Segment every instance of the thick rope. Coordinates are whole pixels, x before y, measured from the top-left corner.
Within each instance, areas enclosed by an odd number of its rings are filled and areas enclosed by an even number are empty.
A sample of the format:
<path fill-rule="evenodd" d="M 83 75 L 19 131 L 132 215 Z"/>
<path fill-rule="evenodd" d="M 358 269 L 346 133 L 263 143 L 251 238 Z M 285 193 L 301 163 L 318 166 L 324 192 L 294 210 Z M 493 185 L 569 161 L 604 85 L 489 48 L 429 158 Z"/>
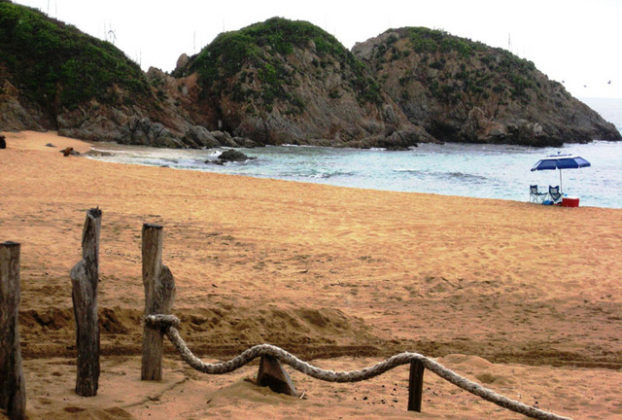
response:
<path fill-rule="evenodd" d="M 295 356 L 280 348 L 269 344 L 264 344 L 253 346 L 230 360 L 218 363 L 205 363 L 195 356 L 187 346 L 176 327 L 179 323 L 179 319 L 172 315 L 147 315 L 145 319 L 146 324 L 155 328 L 160 328 L 169 338 L 180 354 L 183 360 L 196 370 L 209 374 L 222 374 L 234 371 L 260 356 L 271 356 L 289 365 L 293 368 L 311 377 L 330 382 L 356 382 L 370 379 L 398 366 L 406 364 L 416 360 L 422 362 L 425 367 L 449 382 L 471 393 L 507 409 L 533 418 L 547 420 L 569 420 L 569 418 L 545 411 L 508 398 L 465 378 L 427 357 L 417 353 L 405 352 L 393 356 L 373 366 L 359 370 L 338 372 L 319 368 L 299 359 Z"/>

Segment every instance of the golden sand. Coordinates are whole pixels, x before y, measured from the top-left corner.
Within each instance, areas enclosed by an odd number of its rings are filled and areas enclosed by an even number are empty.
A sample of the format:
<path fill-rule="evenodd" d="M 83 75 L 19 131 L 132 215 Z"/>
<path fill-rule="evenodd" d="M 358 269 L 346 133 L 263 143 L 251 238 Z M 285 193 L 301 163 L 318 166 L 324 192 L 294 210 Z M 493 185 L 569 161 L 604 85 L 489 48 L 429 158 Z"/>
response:
<path fill-rule="evenodd" d="M 21 242 L 22 295 L 20 321 L 28 397 L 28 414 L 33 418 L 145 418 L 262 417 L 377 418 L 415 416 L 405 411 L 408 368 L 399 368 L 368 382 L 345 385 L 327 384 L 292 372 L 292 377 L 307 399 L 278 396 L 242 380 L 255 374 L 256 365 L 226 376 L 205 376 L 184 367 L 170 350 L 163 383 L 139 383 L 140 319 L 144 303 L 140 258 L 140 233 L 143 222 L 162 224 L 165 232 L 163 261 L 175 275 L 177 296 L 173 311 L 183 319 L 182 334 L 194 350 L 209 357 L 228 357 L 253 344 L 271 342 L 304 357 L 326 357 L 316 363 L 337 370 L 359 369 L 405 349 L 436 357 L 447 366 L 511 398 L 578 418 L 621 418 L 622 408 L 619 392 L 622 381 L 622 210 L 548 207 L 519 202 L 365 190 L 139 166 L 105 163 L 77 156 L 63 157 L 59 150 L 70 146 L 81 152 L 89 151 L 90 144 L 48 133 L 6 133 L 8 148 L 0 151 L 0 239 Z M 100 260 L 99 304 L 102 329 L 102 375 L 98 397 L 86 399 L 73 395 L 75 343 L 69 270 L 80 258 L 81 231 L 86 209 L 97 206 L 103 210 Z M 445 383 L 427 372 L 424 387 L 423 418 L 521 418 Z"/>

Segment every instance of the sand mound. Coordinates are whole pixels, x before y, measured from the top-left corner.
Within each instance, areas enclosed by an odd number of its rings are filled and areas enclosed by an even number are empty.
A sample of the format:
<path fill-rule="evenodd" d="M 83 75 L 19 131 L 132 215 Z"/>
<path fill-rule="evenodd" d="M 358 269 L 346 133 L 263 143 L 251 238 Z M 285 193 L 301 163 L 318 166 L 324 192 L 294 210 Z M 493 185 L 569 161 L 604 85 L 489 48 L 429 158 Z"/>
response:
<path fill-rule="evenodd" d="M 376 354 L 384 342 L 360 318 L 352 317 L 337 309 L 329 308 L 270 308 L 242 307 L 215 303 L 206 308 L 184 308 L 173 311 L 181 320 L 181 335 L 196 353 L 232 354 L 255 344 L 270 343 L 282 346 L 292 351 L 297 351 L 309 357 L 316 357 L 345 354 Z M 25 357 L 44 357 L 70 355 L 75 351 L 75 326 L 72 308 L 41 308 L 20 311 L 20 326 L 24 332 L 22 340 L 22 351 Z M 116 307 L 99 309 L 99 322 L 103 354 L 140 354 L 142 339 L 141 310 Z M 172 346 L 167 344 L 167 348 L 172 351 Z"/>
<path fill-rule="evenodd" d="M 486 359 L 477 356 L 458 354 L 452 354 L 440 358 L 439 362 L 445 365 L 449 368 L 453 370 L 469 377 L 473 380 L 480 382 L 483 386 L 488 386 L 492 384 L 503 385 L 510 385 L 515 383 L 515 379 L 511 375 L 507 375 L 507 369 L 503 370 Z"/>
<path fill-rule="evenodd" d="M 491 362 L 483 358 L 476 356 L 472 355 L 457 354 L 453 354 L 442 357 L 442 362 L 450 364 L 453 366 L 462 367 L 467 366 L 481 370 L 490 368 L 493 364 Z"/>
<path fill-rule="evenodd" d="M 267 387 L 257 386 L 252 379 L 247 378 L 206 394 L 206 403 L 212 407 L 219 407 L 231 405 L 236 403 L 236 401 L 243 400 L 254 403 L 276 406 L 283 404 L 295 404 L 300 400 L 284 394 L 280 394 L 273 392 Z"/>

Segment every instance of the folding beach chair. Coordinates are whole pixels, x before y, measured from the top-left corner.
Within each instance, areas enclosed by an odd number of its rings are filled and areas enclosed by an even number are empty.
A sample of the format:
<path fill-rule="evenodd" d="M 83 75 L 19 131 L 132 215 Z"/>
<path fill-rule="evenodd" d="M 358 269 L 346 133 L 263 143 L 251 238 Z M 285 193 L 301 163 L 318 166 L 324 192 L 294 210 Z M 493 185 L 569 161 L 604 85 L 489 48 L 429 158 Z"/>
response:
<path fill-rule="evenodd" d="M 535 203 L 542 204 L 548 195 L 548 193 L 546 192 L 539 192 L 538 187 L 537 185 L 530 185 L 530 202 Z"/>
<path fill-rule="evenodd" d="M 553 204 L 561 203 L 562 199 L 562 194 L 560 191 L 559 186 L 549 186 L 549 190 L 548 194 L 553 202 Z"/>

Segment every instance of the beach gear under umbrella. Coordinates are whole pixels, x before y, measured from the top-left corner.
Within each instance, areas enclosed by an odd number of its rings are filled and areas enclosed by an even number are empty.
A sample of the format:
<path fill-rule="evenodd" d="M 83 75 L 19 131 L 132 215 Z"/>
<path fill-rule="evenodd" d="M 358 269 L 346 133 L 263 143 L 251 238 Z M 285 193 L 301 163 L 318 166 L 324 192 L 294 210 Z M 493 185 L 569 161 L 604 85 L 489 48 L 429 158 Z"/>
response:
<path fill-rule="evenodd" d="M 531 169 L 531 171 L 542 170 L 552 170 L 559 169 L 560 177 L 560 193 L 562 190 L 562 169 L 566 169 L 587 167 L 591 166 L 590 162 L 580 156 L 574 155 L 563 155 L 559 154 L 557 155 L 552 155 L 538 161 Z"/>

